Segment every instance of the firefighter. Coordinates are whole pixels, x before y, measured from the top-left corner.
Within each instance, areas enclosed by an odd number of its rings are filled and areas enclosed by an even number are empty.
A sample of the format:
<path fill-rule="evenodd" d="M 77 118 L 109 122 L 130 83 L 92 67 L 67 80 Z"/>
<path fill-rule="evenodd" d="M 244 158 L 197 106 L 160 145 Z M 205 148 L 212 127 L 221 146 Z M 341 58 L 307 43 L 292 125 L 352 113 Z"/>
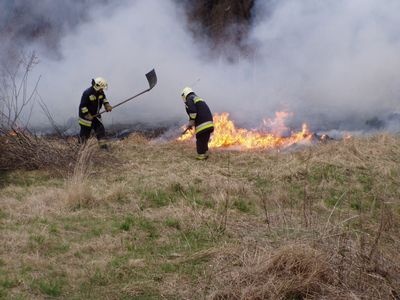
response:
<path fill-rule="evenodd" d="M 103 105 L 107 112 L 111 112 L 112 108 L 107 99 L 104 91 L 108 86 L 107 81 L 101 77 L 97 77 L 91 81 L 92 86 L 85 90 L 82 95 L 81 100 L 79 107 L 79 114 L 80 136 L 80 142 L 84 143 L 90 136 L 93 128 L 97 138 L 100 142 L 105 136 L 105 129 L 102 123 L 101 119 L 101 115 L 97 115 Z M 104 144 L 99 144 L 103 149 L 108 147 Z"/>
<path fill-rule="evenodd" d="M 197 158 L 199 160 L 204 160 L 208 158 L 208 143 L 210 139 L 210 136 L 214 129 L 212 114 L 208 106 L 204 100 L 196 95 L 193 90 L 189 87 L 185 87 L 182 91 L 181 95 L 185 104 L 186 110 L 189 117 L 189 122 L 187 126 L 187 131 L 195 127 L 196 140 Z"/>

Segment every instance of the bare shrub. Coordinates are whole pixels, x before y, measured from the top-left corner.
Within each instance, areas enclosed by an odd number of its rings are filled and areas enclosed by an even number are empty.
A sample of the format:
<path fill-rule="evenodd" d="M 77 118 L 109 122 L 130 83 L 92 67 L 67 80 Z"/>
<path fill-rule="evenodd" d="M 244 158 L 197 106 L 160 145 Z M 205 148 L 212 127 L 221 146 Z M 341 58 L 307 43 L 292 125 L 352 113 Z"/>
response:
<path fill-rule="evenodd" d="M 64 173 L 70 171 L 77 153 L 79 147 L 74 139 L 58 139 L 38 136 L 29 130 L 28 126 L 34 104 L 38 95 L 37 90 L 40 78 L 35 83 L 31 89 L 29 79 L 31 71 L 38 62 L 38 59 L 34 52 L 29 54 L 22 53 L 18 55 L 18 60 L 7 64 L 3 63 L 0 67 L 0 151 L 2 154 L 0 158 L 0 170 L 6 170 L 25 169 L 29 170 L 38 169 L 49 169 L 58 173 Z M 41 105 L 54 128 L 55 124 L 43 101 Z"/>
<path fill-rule="evenodd" d="M 59 139 L 40 137 L 27 131 L 17 130 L 13 130 L 9 132 L 5 132 L 0 129 L 0 143 L 0 151 L 2 154 L 0 157 L 0 170 L 7 170 L 24 169 L 28 170 L 41 169 L 45 169 L 50 170 L 62 175 L 66 173 L 72 169 L 74 165 L 73 163 L 79 150 L 79 146 L 75 140 Z"/>

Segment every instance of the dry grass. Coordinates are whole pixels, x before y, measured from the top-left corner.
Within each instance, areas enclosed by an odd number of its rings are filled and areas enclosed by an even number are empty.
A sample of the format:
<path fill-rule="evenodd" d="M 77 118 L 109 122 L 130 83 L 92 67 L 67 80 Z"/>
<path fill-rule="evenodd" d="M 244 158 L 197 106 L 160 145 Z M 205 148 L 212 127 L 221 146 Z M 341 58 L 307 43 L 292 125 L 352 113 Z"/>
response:
<path fill-rule="evenodd" d="M 63 175 L 73 168 L 73 163 L 77 153 L 79 150 L 79 146 L 76 141 L 47 138 L 35 135 L 28 132 L 18 131 L 12 131 L 0 136 L 0 150 L 2 153 L 0 160 L 0 170 L 5 171 L 20 169 L 31 170 L 41 169 L 42 170 L 52 170 L 54 173 Z"/>
<path fill-rule="evenodd" d="M 75 170 L 66 180 L 45 177 L 40 171 L 11 173 L 0 194 L 0 236 L 5 242 L 0 247 L 0 295 L 11 298 L 42 298 L 51 297 L 82 299 L 106 298 L 191 299 L 395 299 L 400 292 L 400 202 L 400 145 L 398 136 L 384 135 L 326 143 L 294 152 L 239 152 L 214 150 L 209 161 L 196 162 L 194 144 L 155 143 L 137 135 L 111 145 L 111 154 L 101 163 L 96 163 L 92 155 L 99 155 L 89 145 L 81 151 Z"/>
<path fill-rule="evenodd" d="M 221 285 L 225 287 L 211 295 L 211 299 L 295 299 L 308 298 L 313 296 L 324 297 L 324 292 L 327 286 L 331 285 L 334 281 L 333 271 L 330 267 L 327 257 L 319 251 L 314 249 L 307 245 L 295 244 L 289 244 L 272 251 L 267 251 L 262 248 L 258 249 L 253 253 L 249 253 L 247 249 L 240 253 L 235 264 L 241 267 L 234 267 L 232 271 L 225 270 L 216 276 L 217 281 L 222 279 Z"/>
<path fill-rule="evenodd" d="M 65 201 L 68 207 L 72 209 L 87 208 L 95 207 L 94 206 L 97 202 L 91 187 L 89 183 L 89 178 L 92 166 L 92 159 L 93 155 L 97 148 L 97 141 L 91 139 L 84 145 L 79 150 L 75 164 L 73 173 L 71 177 L 67 180 L 66 185 Z"/>

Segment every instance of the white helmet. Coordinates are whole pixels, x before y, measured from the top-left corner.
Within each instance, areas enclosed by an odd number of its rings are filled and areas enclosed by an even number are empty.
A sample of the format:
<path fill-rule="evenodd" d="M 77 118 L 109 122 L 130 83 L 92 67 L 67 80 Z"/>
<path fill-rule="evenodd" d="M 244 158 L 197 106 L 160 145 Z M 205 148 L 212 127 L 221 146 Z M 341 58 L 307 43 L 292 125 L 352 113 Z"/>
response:
<path fill-rule="evenodd" d="M 95 90 L 99 90 L 101 89 L 106 90 L 108 88 L 108 84 L 106 80 L 105 79 L 101 77 L 96 77 L 98 78 L 92 79 L 92 84 Z"/>
<path fill-rule="evenodd" d="M 189 87 L 185 87 L 182 91 L 181 95 L 184 101 L 186 101 L 186 97 L 191 93 L 193 93 L 193 90 Z"/>

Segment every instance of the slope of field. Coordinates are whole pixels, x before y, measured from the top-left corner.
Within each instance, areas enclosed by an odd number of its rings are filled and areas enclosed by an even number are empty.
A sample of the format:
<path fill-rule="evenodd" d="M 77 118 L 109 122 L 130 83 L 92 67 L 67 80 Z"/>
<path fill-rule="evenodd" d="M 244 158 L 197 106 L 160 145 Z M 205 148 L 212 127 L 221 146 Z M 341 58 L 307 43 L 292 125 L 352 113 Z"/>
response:
<path fill-rule="evenodd" d="M 112 143 L 109 151 L 93 164 L 89 163 L 92 151 L 101 151 L 90 147 L 82 152 L 74 172 L 63 178 L 48 170 L 2 172 L 0 181 L 0 298 L 9 299 L 306 299 L 397 299 L 400 295 L 400 137 L 387 135 L 334 141 L 293 152 L 245 152 L 214 150 L 208 161 L 196 161 L 194 145 L 190 143 L 155 143 L 135 134 L 122 141 Z"/>

